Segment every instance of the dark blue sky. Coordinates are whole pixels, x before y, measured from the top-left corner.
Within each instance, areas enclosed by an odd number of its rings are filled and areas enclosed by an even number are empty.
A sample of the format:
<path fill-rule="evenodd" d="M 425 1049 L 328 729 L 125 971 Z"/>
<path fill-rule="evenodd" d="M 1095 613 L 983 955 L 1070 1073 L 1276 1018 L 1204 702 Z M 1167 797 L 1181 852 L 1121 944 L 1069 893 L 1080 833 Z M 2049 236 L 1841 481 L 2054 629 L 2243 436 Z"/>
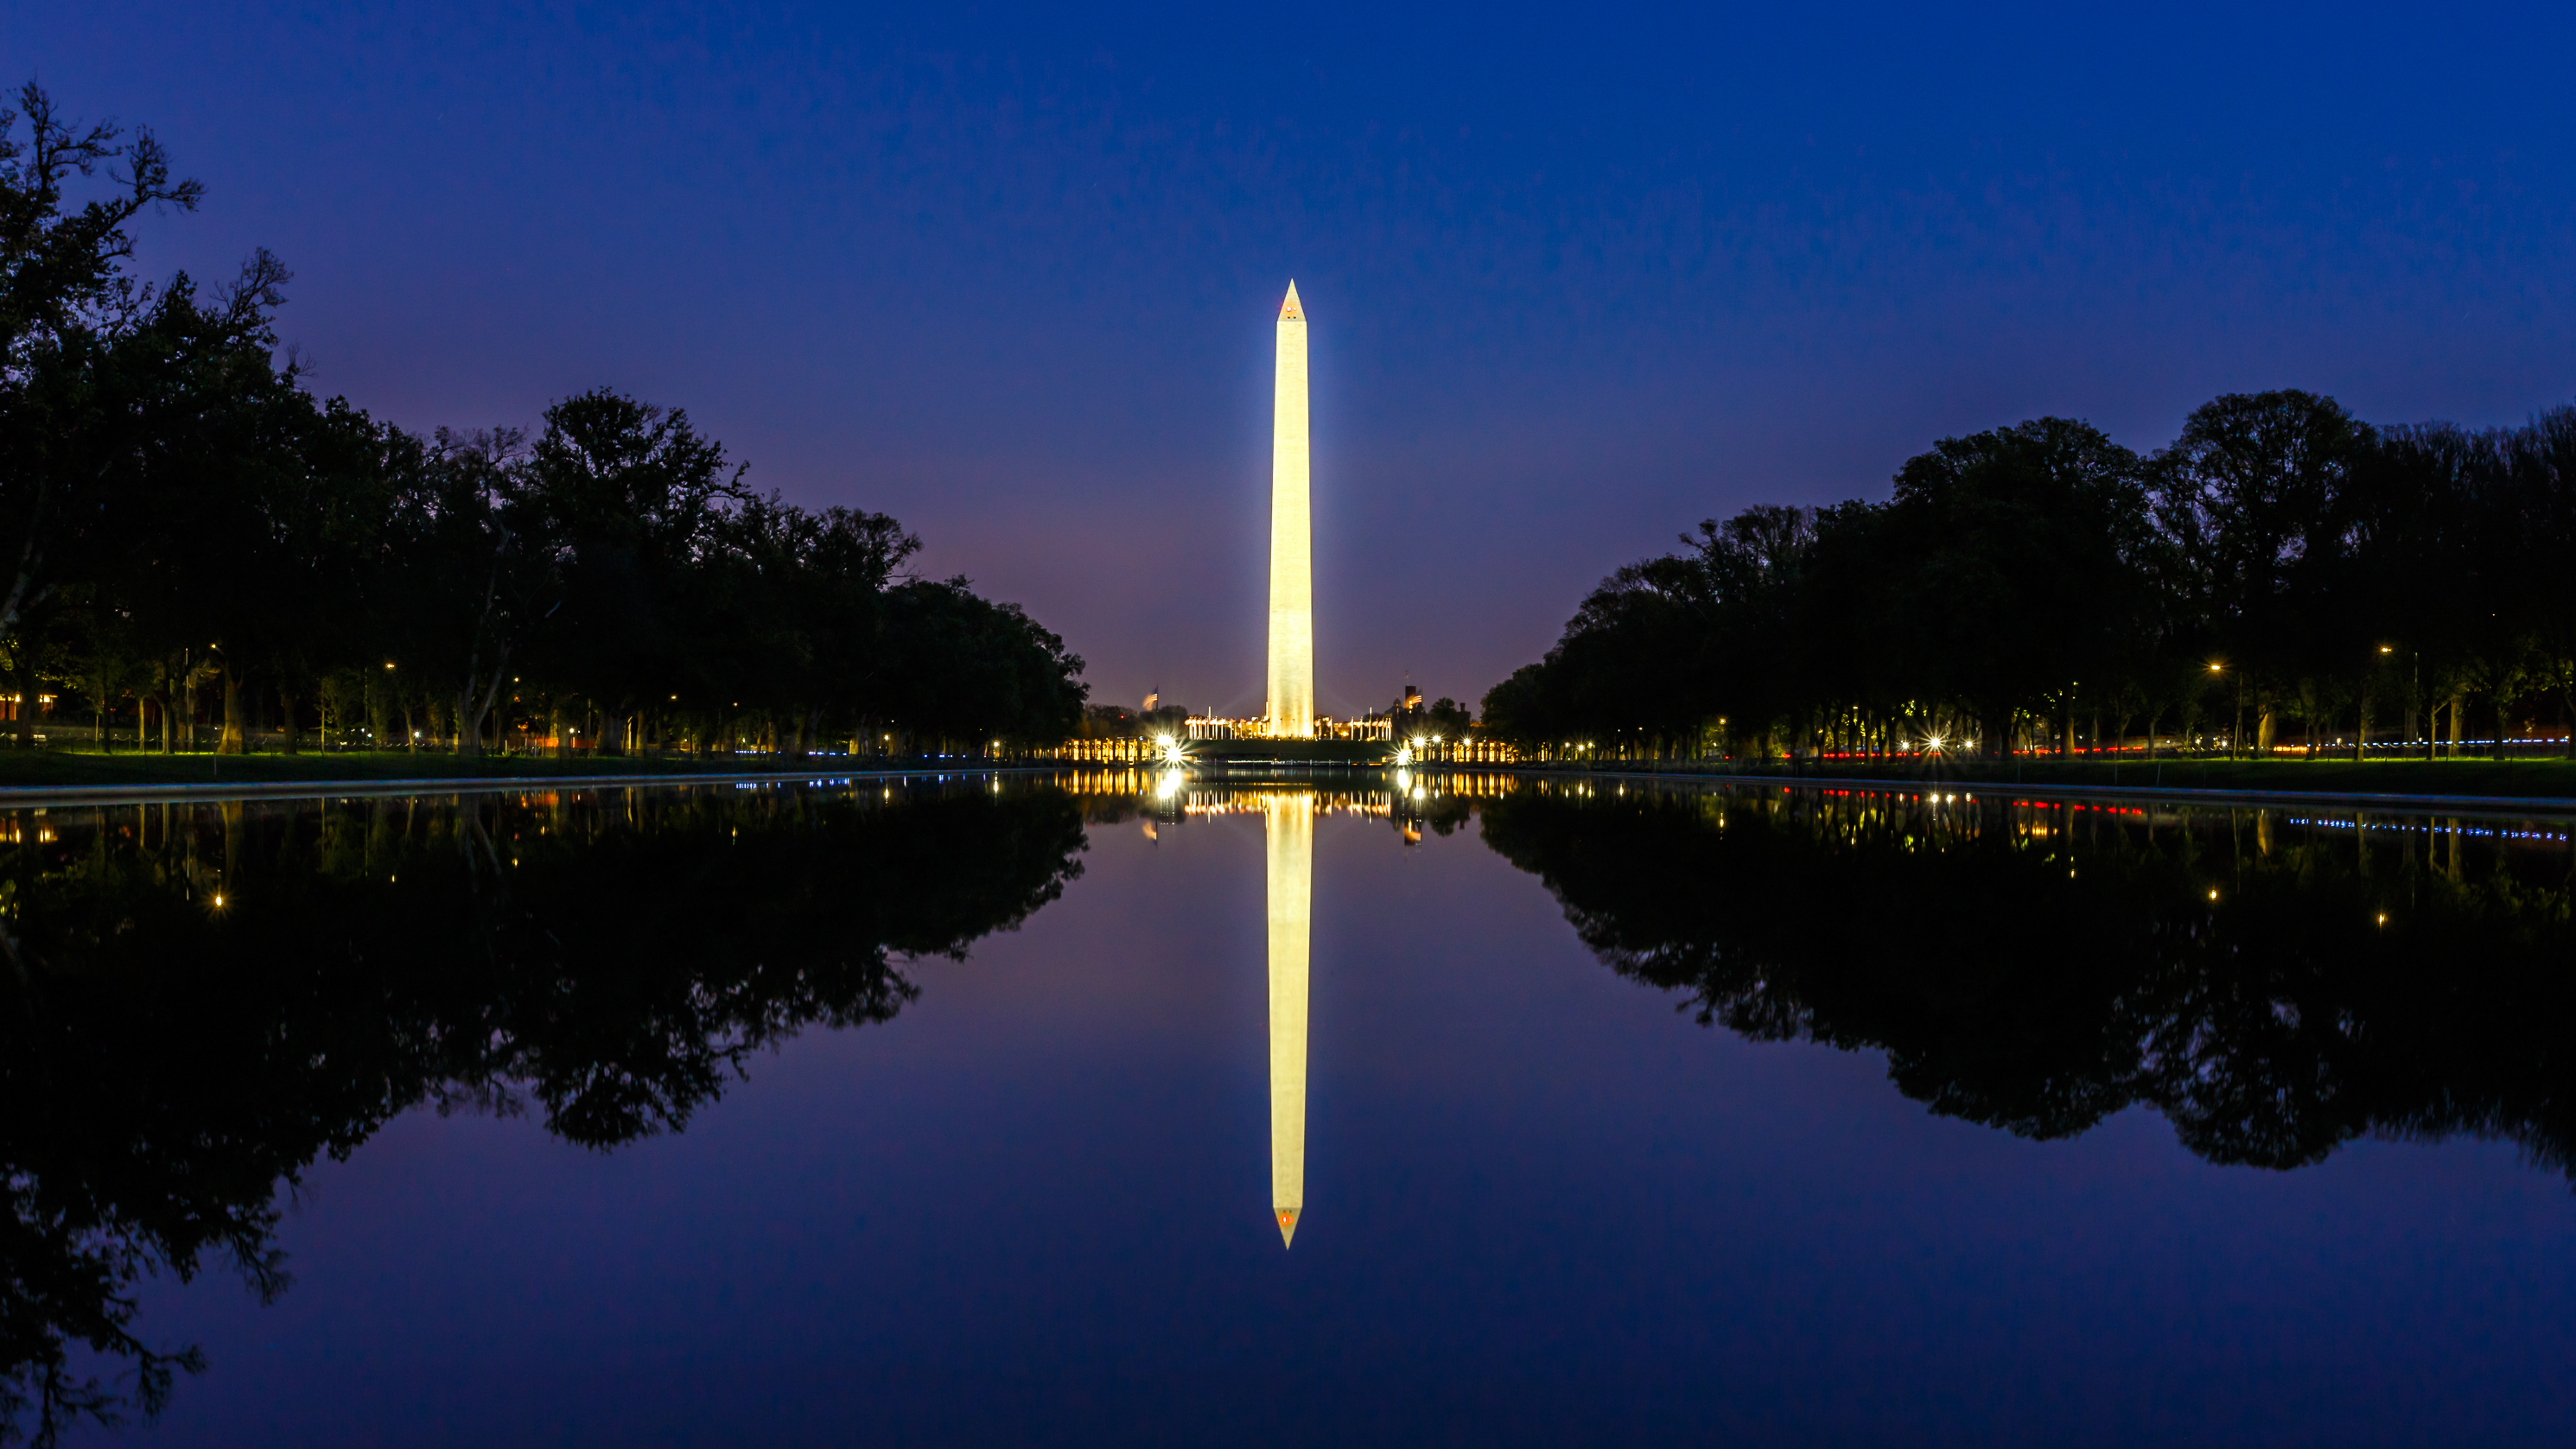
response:
<path fill-rule="evenodd" d="M 209 195 L 203 212 L 146 226 L 144 265 L 221 273 L 264 244 L 298 271 L 282 333 L 320 362 L 318 385 L 411 427 L 531 422 L 548 401 L 601 383 L 683 407 L 790 498 L 890 510 L 927 538 L 926 565 L 1027 605 L 1090 659 L 1098 697 L 1130 700 L 1151 684 L 1197 707 L 1259 707 L 1271 320 L 1292 275 L 1313 319 L 1320 692 L 1328 709 L 1386 700 L 1402 683 L 1469 697 L 1544 648 L 1589 583 L 1701 518 L 1752 503 L 1882 495 L 1893 468 L 1936 437 L 2056 412 L 2149 448 L 2213 393 L 2285 385 L 2329 391 L 2369 419 L 2511 422 L 2576 395 L 2576 154 L 2563 71 L 2576 23 L 2566 7 L 1993 9 L 1967 20 L 1922 6 L 1533 12 L 946 6 L 179 7 L 85 3 L 0 10 L 0 71 L 40 77 L 70 113 L 150 123 Z"/>

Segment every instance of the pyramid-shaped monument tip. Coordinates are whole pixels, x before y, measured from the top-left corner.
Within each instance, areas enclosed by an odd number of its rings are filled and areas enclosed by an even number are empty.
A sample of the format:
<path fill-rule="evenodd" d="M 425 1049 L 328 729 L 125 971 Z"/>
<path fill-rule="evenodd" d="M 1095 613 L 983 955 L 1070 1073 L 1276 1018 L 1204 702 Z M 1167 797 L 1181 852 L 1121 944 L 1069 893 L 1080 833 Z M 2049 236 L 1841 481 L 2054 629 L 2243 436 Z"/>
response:
<path fill-rule="evenodd" d="M 1285 296 L 1280 313 L 1280 321 L 1303 321 L 1302 310 L 1295 284 L 1292 279 Z"/>
<path fill-rule="evenodd" d="M 1278 1211 L 1277 1217 L 1283 1241 L 1283 1248 L 1291 1247 L 1299 1212 L 1295 1208 Z"/>

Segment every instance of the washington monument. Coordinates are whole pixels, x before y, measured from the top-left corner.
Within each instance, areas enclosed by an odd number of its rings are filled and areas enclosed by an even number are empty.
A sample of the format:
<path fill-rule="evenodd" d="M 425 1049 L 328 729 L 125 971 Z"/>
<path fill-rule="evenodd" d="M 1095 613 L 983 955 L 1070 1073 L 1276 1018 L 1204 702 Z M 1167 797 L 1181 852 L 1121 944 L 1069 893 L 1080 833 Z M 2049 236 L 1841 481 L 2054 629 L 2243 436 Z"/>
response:
<path fill-rule="evenodd" d="M 1267 730 L 1273 737 L 1310 738 L 1314 735 L 1315 703 L 1312 591 L 1307 327 L 1293 280 L 1278 315 L 1276 344 L 1267 685 Z"/>

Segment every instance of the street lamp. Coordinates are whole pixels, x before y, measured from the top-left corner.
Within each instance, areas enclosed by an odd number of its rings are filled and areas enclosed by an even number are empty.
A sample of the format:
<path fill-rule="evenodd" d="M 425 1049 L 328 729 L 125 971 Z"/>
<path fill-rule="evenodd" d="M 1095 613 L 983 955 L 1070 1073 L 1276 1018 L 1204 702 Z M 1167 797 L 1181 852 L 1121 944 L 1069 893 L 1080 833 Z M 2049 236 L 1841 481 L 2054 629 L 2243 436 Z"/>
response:
<path fill-rule="evenodd" d="M 2236 702 L 2231 724 L 2229 755 L 2232 759 L 2238 754 L 2243 728 L 2244 702 L 2244 680 L 2241 670 L 2236 679 Z M 2212 661 L 2208 668 L 2214 675 L 2226 672 L 2223 662 Z"/>
<path fill-rule="evenodd" d="M 2421 653 L 2410 648 L 2410 683 L 2407 697 L 2409 719 L 2423 706 L 2421 671 Z M 2426 733 L 2425 759 L 2429 763 L 2434 757 L 2433 723 L 2430 710 L 2424 710 L 2424 726 Z M 2393 654 L 2395 645 L 2379 645 L 2381 655 Z"/>

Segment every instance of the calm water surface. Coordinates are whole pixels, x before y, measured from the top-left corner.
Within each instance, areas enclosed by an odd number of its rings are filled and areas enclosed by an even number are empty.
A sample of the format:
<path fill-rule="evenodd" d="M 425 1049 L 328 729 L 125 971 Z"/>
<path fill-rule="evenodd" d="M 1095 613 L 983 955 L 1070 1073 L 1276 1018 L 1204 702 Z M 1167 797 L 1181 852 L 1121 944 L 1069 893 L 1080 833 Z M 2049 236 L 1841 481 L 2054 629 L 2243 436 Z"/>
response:
<path fill-rule="evenodd" d="M 540 1444 L 2531 1443 L 2576 1431 L 2576 863 L 2565 822 L 2047 803 L 1984 795 L 1364 778 L 1270 785 L 1091 777 L 68 809 L 0 816 L 7 927 L 5 1334 L 22 1431 L 89 1392 L 170 1391 L 156 1423 L 72 1432 L 78 1444 Z"/>

